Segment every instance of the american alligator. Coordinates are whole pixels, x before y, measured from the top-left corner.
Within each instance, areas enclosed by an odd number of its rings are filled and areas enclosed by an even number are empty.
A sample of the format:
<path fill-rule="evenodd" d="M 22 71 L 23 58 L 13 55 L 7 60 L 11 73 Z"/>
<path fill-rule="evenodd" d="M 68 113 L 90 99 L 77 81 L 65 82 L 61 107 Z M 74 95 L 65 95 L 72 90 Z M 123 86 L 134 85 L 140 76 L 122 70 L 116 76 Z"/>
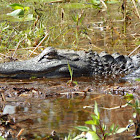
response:
<path fill-rule="evenodd" d="M 87 76 L 89 77 L 93 76 L 94 77 L 101 77 L 112 76 L 110 77 L 121 75 L 125 75 L 130 74 L 130 77 L 129 75 L 124 79 L 134 78 L 140 78 L 140 54 L 135 55 L 131 57 L 126 56 L 115 53 L 111 55 L 105 52 L 101 52 L 100 54 L 97 54 L 97 52 L 90 51 L 86 52 L 84 51 L 62 50 L 57 50 L 51 47 L 47 47 L 42 53 L 35 57 L 30 59 L 31 60 L 20 61 L 1 63 L 0 66 L 0 77 L 20 78 L 39 77 L 55 78 L 60 77 L 68 77 L 70 76 L 68 68 L 68 63 L 73 71 L 73 77 Z M 136 77 L 135 76 L 136 73 Z"/>

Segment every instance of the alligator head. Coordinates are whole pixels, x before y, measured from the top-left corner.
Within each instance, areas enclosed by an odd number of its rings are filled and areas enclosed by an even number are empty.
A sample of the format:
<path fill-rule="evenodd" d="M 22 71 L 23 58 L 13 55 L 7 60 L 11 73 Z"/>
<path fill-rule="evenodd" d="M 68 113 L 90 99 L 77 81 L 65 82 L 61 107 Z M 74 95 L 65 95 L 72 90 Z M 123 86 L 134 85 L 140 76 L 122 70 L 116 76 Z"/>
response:
<path fill-rule="evenodd" d="M 69 64 L 73 70 L 74 74 L 74 76 L 89 76 L 90 72 L 90 67 L 89 63 L 87 63 L 79 58 L 78 59 L 79 55 L 74 52 L 70 51 L 66 51 L 65 53 L 61 53 L 61 51 L 58 51 L 51 47 L 48 47 L 39 55 L 34 58 L 30 59 L 31 60 L 12 62 L 8 62 L 1 64 L 0 65 L 0 77 L 7 77 L 20 78 L 39 77 L 56 77 L 69 77 L 68 62 Z"/>

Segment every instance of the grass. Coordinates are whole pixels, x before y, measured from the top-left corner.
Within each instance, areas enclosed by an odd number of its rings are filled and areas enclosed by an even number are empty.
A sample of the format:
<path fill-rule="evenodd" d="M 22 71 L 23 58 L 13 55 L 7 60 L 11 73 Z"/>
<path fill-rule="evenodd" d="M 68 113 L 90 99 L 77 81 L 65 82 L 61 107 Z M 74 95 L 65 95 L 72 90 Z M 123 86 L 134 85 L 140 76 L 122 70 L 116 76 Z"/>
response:
<path fill-rule="evenodd" d="M 73 81 L 73 68 L 72 70 L 68 61 L 68 68 L 70 75 L 71 79 L 67 82 L 67 84 L 72 86 L 73 85 L 77 85 L 79 84 L 75 81 Z"/>
<path fill-rule="evenodd" d="M 111 5 L 107 5 L 106 14 L 100 9 L 103 8 L 100 3 L 95 5 L 92 0 L 91 4 L 87 5 L 85 1 L 81 1 L 77 7 L 75 7 L 77 1 L 71 1 L 74 3 L 59 3 L 51 5 L 48 4 L 47 1 L 42 2 L 27 1 L 29 2 L 23 3 L 24 7 L 29 7 L 28 14 L 33 14 L 34 20 L 30 21 L 22 22 L 11 22 L 12 18 L 7 17 L 9 21 L 0 22 L 0 52 L 5 51 L 7 52 L 12 49 L 16 48 L 19 42 L 19 46 L 17 50 L 17 56 L 18 54 L 18 49 L 23 48 L 29 48 L 25 51 L 28 55 L 31 48 L 31 51 L 33 46 L 37 46 L 44 36 L 47 31 L 48 33 L 48 38 L 41 44 L 44 46 L 53 46 L 59 48 L 68 48 L 77 50 L 78 49 L 82 49 L 86 50 L 91 49 L 98 51 L 105 50 L 111 52 L 115 52 L 115 51 L 128 53 L 133 50 L 135 46 L 139 44 L 139 39 L 134 37 L 131 33 L 133 26 L 138 21 L 132 10 L 130 5 L 128 10 L 133 16 L 134 23 L 132 20 L 131 22 L 132 28 L 126 32 L 126 28 L 130 26 L 125 24 L 125 33 L 121 31 L 124 25 L 122 21 L 123 16 L 122 11 L 118 12 L 117 9 L 121 7 L 121 3 Z M 96 5 L 96 8 L 91 6 Z M 83 6 L 90 6 L 88 7 L 81 7 Z M 98 24 L 98 22 L 102 23 L 104 24 Z M 104 28 L 106 30 L 99 30 Z M 112 13 L 112 8 L 114 10 Z M 102 14 L 105 14 L 103 17 Z M 9 8 L 12 11 L 13 10 Z"/>

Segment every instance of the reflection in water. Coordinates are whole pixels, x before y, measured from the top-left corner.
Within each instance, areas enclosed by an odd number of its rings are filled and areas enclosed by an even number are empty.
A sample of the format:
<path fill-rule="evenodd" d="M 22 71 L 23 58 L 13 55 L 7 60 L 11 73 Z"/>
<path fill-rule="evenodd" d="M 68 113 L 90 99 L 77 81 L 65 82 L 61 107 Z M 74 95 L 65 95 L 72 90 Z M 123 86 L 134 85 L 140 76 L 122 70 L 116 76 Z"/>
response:
<path fill-rule="evenodd" d="M 23 104 L 19 105 L 10 105 L 10 102 L 4 107 L 3 114 L 9 113 L 14 117 L 19 120 L 25 120 L 32 119 L 34 123 L 29 125 L 28 122 L 26 125 L 21 123 L 20 125 L 24 127 L 27 134 L 27 132 L 34 133 L 40 135 L 45 135 L 52 132 L 52 130 L 54 130 L 59 134 L 63 135 L 70 132 L 75 131 L 74 126 L 80 125 L 84 125 L 86 120 L 90 120 L 91 119 L 90 115 L 94 112 L 94 108 L 82 108 L 85 106 L 89 106 L 94 107 L 94 104 L 95 100 L 97 101 L 99 108 L 100 115 L 102 119 L 102 122 L 109 126 L 113 123 L 120 126 L 121 127 L 125 127 L 128 123 L 128 119 L 129 121 L 132 117 L 132 109 L 129 107 L 122 108 L 111 110 L 103 109 L 103 107 L 108 108 L 123 105 L 126 103 L 120 96 L 115 96 L 109 95 L 99 94 L 93 91 L 88 95 L 86 97 L 80 96 L 75 96 L 74 98 L 68 99 L 62 96 L 58 98 L 49 98 L 44 100 L 40 99 L 28 99 L 27 105 L 26 103 L 25 105 L 23 100 Z"/>
<path fill-rule="evenodd" d="M 27 80 L 29 81 L 23 80 L 17 80 L 12 79 L 11 82 L 8 78 L 8 82 L 3 82 L 7 79 L 1 79 L 1 87 L 5 88 L 6 104 L 0 103 L 1 107 L 2 113 L 5 114 L 9 113 L 11 117 L 20 122 L 20 127 L 25 128 L 23 134 L 30 133 L 42 136 L 51 133 L 54 129 L 58 134 L 63 137 L 70 132 L 78 131 L 74 129 L 74 126 L 85 125 L 85 121 L 86 121 L 91 119 L 90 115 L 94 112 L 94 105 L 95 101 L 98 103 L 100 115 L 103 123 L 109 126 L 113 123 L 122 127 L 126 127 L 128 124 L 128 120 L 132 119 L 132 115 L 133 111 L 130 107 L 121 108 L 109 110 L 103 108 L 110 108 L 126 104 L 126 101 L 119 95 L 105 94 L 109 92 L 104 92 L 104 89 L 108 88 L 108 84 L 106 87 L 106 83 L 98 83 L 93 82 L 91 78 L 74 78 L 78 82 L 78 86 L 71 87 L 66 84 L 69 79 L 60 79 L 59 81 L 55 79 L 45 79 Z M 114 83 L 114 85 L 120 85 L 122 84 Z M 120 138 L 124 134 L 121 134 Z"/>
<path fill-rule="evenodd" d="M 4 108 L 2 115 L 3 114 L 15 114 L 16 113 L 15 109 L 16 111 L 16 106 L 6 105 Z"/>
<path fill-rule="evenodd" d="M 28 108 L 26 107 L 17 106 L 11 105 L 5 105 L 4 109 L 3 110 L 3 114 L 2 112 L 3 115 L 8 114 L 16 114 L 21 111 L 26 112 L 28 111 Z"/>

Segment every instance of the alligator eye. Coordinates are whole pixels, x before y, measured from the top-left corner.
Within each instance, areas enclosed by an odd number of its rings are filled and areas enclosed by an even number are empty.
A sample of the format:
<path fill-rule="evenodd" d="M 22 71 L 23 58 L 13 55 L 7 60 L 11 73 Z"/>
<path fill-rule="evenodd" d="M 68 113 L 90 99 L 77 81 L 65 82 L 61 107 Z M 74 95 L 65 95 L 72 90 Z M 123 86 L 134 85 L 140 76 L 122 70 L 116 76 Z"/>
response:
<path fill-rule="evenodd" d="M 52 52 L 48 52 L 44 57 L 48 59 L 53 59 L 57 58 L 57 52 L 55 51 L 50 51 Z"/>
<path fill-rule="evenodd" d="M 46 55 L 50 56 L 54 56 L 54 53 L 52 52 L 50 52 Z"/>
<path fill-rule="evenodd" d="M 56 51 L 50 51 L 52 52 L 48 52 L 47 55 L 49 56 L 53 56 L 57 55 Z"/>

